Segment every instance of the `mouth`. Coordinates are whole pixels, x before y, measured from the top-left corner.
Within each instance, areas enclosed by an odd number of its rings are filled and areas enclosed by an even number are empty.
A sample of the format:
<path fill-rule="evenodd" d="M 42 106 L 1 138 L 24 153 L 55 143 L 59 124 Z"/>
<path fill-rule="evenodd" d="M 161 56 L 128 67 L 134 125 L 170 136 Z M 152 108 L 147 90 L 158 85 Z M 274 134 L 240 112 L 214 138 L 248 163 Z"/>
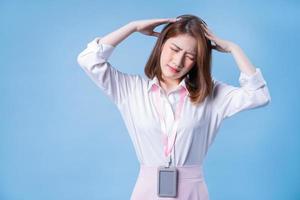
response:
<path fill-rule="evenodd" d="M 181 71 L 177 69 L 168 65 L 167 65 L 170 70 L 175 73 L 177 73 Z"/>

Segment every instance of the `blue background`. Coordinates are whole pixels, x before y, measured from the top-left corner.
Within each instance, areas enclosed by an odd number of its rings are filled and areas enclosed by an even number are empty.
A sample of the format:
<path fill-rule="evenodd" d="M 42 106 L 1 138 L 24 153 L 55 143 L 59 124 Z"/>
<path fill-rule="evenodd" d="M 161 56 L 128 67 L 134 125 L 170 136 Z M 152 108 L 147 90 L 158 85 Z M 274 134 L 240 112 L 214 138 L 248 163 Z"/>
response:
<path fill-rule="evenodd" d="M 265 107 L 242 112 L 224 121 L 214 143 L 210 149 L 204 163 L 205 176 L 211 199 L 216 200 L 241 199 L 246 200 L 254 199 L 291 200 L 300 199 L 300 186 L 299 105 L 299 45 L 299 15 L 300 1 L 293 0 L 261 1 L 256 0 L 240 1 L 229 0 L 147 1 L 16 1 L 0 0 L 0 7 L 0 106 L 0 200 L 23 200 L 129 199 L 138 174 L 139 164 L 126 128 L 116 107 L 88 77 L 77 63 L 76 57 L 95 36 L 103 36 L 132 21 L 142 19 L 175 17 L 182 14 L 194 14 L 204 19 L 215 34 L 221 38 L 230 40 L 240 45 L 253 64 L 260 67 L 267 82 L 272 99 L 271 103 Z M 143 75 L 144 67 L 157 38 L 135 33 L 118 45 L 110 58 L 111 65 L 124 72 Z M 215 77 L 233 85 L 238 85 L 239 71 L 232 55 L 213 51 L 213 73 Z M 161 26 L 155 30 L 161 31 Z"/>

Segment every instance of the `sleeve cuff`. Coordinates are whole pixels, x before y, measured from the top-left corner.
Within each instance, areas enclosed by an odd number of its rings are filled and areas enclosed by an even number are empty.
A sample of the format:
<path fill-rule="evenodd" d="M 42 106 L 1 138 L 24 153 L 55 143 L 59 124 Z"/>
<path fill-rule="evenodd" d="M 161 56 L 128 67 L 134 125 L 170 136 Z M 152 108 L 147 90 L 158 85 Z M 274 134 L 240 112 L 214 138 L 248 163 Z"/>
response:
<path fill-rule="evenodd" d="M 265 85 L 266 85 L 266 81 L 265 81 L 261 72 L 260 68 L 256 68 L 256 72 L 254 74 L 250 75 L 248 75 L 242 72 L 240 73 L 239 82 L 241 86 L 242 87 L 251 90 L 256 90 L 261 87 Z"/>
<path fill-rule="evenodd" d="M 113 51 L 115 48 L 114 46 L 109 44 L 99 43 L 99 41 L 101 38 L 102 37 L 97 37 L 89 43 L 88 44 L 88 48 L 90 48 L 94 49 L 98 56 L 102 59 L 106 61 L 111 55 Z"/>

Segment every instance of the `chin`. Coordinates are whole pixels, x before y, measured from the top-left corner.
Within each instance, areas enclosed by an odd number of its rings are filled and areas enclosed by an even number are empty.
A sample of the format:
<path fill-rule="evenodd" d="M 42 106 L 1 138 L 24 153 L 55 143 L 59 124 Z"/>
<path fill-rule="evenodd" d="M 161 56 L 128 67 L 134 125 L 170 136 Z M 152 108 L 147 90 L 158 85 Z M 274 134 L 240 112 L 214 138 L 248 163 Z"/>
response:
<path fill-rule="evenodd" d="M 177 80 L 181 77 L 173 76 L 175 75 L 165 73 L 163 76 L 166 78 L 173 80 Z"/>

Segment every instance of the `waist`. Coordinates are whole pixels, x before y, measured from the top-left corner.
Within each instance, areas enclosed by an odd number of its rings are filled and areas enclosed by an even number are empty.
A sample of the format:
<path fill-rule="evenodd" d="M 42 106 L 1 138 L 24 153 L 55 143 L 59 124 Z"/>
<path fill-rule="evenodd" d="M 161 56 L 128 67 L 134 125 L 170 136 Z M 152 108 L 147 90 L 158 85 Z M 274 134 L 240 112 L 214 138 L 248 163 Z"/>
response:
<path fill-rule="evenodd" d="M 178 179 L 204 179 L 203 165 L 186 165 L 184 166 L 175 166 L 178 171 Z M 140 167 L 139 177 L 146 177 L 144 178 L 156 177 L 158 168 L 160 166 L 149 166 L 141 164 Z"/>

